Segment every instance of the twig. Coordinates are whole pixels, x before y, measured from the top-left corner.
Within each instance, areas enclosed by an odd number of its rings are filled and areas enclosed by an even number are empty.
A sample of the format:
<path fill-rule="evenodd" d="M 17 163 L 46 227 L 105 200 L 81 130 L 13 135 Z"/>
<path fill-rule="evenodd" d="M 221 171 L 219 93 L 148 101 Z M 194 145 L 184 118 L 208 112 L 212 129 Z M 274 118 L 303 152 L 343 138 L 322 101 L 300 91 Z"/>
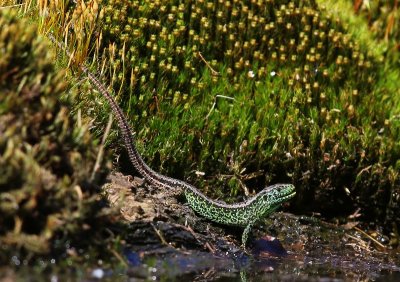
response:
<path fill-rule="evenodd" d="M 163 244 L 169 246 L 168 242 L 165 239 L 160 230 L 157 229 L 153 223 L 154 222 L 150 222 L 151 225 L 158 236 Z"/>
<path fill-rule="evenodd" d="M 77 112 L 77 119 L 78 127 L 81 128 L 82 126 L 82 115 L 80 107 Z"/>
<path fill-rule="evenodd" d="M 203 244 L 203 242 L 199 239 L 197 235 L 190 226 L 183 226 L 184 230 L 185 229 L 192 234 L 192 235 L 199 243 Z M 207 243 L 204 243 L 204 245 L 211 253 L 215 253 L 216 249 L 212 246 L 211 245 L 209 242 L 205 242 Z"/>
<path fill-rule="evenodd" d="M 215 247 L 213 246 L 208 242 L 206 242 L 205 245 L 208 250 L 212 253 L 214 254 L 216 251 Z"/>
<path fill-rule="evenodd" d="M 242 175 L 241 176 L 242 180 L 249 180 L 263 175 L 266 173 L 262 170 L 258 170 L 260 171 L 256 171 L 248 174 Z"/>
<path fill-rule="evenodd" d="M 235 177 L 238 181 L 244 192 L 247 197 L 251 194 L 250 193 L 247 187 L 244 183 L 240 178 L 240 177 L 235 176 Z"/>
<path fill-rule="evenodd" d="M 104 154 L 104 151 L 105 143 L 111 129 L 112 124 L 113 122 L 113 118 L 112 114 L 110 114 L 108 123 L 101 142 L 99 149 L 94 167 L 92 173 L 90 180 L 93 181 L 95 177 L 97 171 L 99 170 L 101 162 L 102 162 Z"/>
<path fill-rule="evenodd" d="M 373 166 L 371 165 L 369 166 L 368 166 L 364 168 L 358 173 L 356 177 L 357 177 L 357 178 L 361 176 L 361 174 L 362 174 L 367 171 Z"/>
<path fill-rule="evenodd" d="M 110 252 L 123 264 L 126 268 L 128 265 L 128 264 L 123 258 L 120 254 L 113 249 L 110 249 Z"/>
<path fill-rule="evenodd" d="M 348 243 L 344 245 L 352 246 L 353 248 L 357 247 L 366 251 L 371 252 L 370 247 L 370 242 L 367 242 L 363 240 L 360 238 L 347 234 L 345 234 L 346 237 L 354 240 L 358 243 Z"/>
<path fill-rule="evenodd" d="M 211 253 L 215 253 L 216 249 L 214 247 L 213 248 L 209 242 L 204 243 L 199 237 L 193 230 L 190 226 L 185 226 L 178 224 L 172 224 L 172 225 L 177 227 L 182 228 L 190 233 L 195 238 L 198 243 L 205 246 Z"/>
<path fill-rule="evenodd" d="M 380 247 L 384 249 L 386 249 L 386 246 L 385 246 L 378 241 L 374 238 L 359 228 L 355 226 L 353 228 L 360 233 L 369 239 Z"/>
<path fill-rule="evenodd" d="M 208 119 L 215 107 L 216 106 L 217 98 L 222 98 L 234 101 L 235 99 L 235 98 L 223 95 L 216 95 L 214 98 L 214 102 L 209 112 L 205 118 L 206 119 Z"/>
<path fill-rule="evenodd" d="M 0 9 L 5 9 L 10 8 L 19 7 L 25 4 L 13 4 L 15 5 L 1 6 Z"/>
<path fill-rule="evenodd" d="M 211 71 L 212 73 L 212 75 L 216 76 L 220 76 L 220 73 L 214 70 L 210 64 L 205 60 L 201 53 L 202 52 L 198 52 L 198 54 L 201 59 Z"/>

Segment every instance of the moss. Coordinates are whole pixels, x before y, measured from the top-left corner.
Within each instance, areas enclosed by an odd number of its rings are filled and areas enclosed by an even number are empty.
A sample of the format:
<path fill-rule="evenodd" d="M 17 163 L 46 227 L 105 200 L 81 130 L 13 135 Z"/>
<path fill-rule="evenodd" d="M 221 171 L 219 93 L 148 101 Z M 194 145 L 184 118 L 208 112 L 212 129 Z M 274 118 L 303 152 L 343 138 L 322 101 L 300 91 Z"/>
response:
<path fill-rule="evenodd" d="M 400 67 L 400 54 L 398 46 L 400 38 L 400 24 L 399 26 L 400 11 L 397 1 L 381 1 L 365 2 L 359 1 L 353 7 L 354 14 L 361 15 L 358 18 L 363 20 L 363 24 L 369 28 L 369 36 L 384 46 L 383 49 L 386 61 L 392 64 L 396 67 Z"/>
<path fill-rule="evenodd" d="M 213 197 L 236 198 L 243 194 L 240 183 L 245 182 L 256 191 L 266 184 L 281 182 L 294 182 L 298 190 L 297 208 L 303 211 L 317 211 L 329 216 L 349 215 L 359 206 L 366 220 L 398 223 L 399 201 L 399 178 L 400 134 L 398 118 L 399 102 L 395 95 L 400 88 L 394 67 L 386 62 L 384 47 L 368 36 L 366 25 L 348 9 L 345 15 L 338 19 L 330 13 L 334 3 L 323 6 L 313 1 L 251 1 L 244 4 L 238 1 L 188 2 L 154 1 L 90 1 L 70 6 L 72 17 L 60 22 L 62 27 L 75 25 L 67 41 L 75 43 L 77 54 L 92 54 L 95 59 L 101 58 L 102 74 L 108 79 L 137 133 L 138 147 L 152 167 L 171 176 L 188 179 L 193 183 L 202 184 L 202 190 Z M 103 105 L 95 107 L 100 120 L 106 121 L 108 114 Z M 195 171 L 205 171 L 205 178 L 196 177 Z M 94 45 L 87 45 L 97 33 Z M 218 98 L 220 94 L 234 99 Z M 85 102 L 93 105 L 89 97 Z"/>
<path fill-rule="evenodd" d="M 109 168 L 106 160 L 92 180 L 91 175 L 99 148 L 98 141 L 89 134 L 87 125 L 80 126 L 76 116 L 70 115 L 71 101 L 59 98 L 67 90 L 68 84 L 64 81 L 65 73 L 55 70 L 49 45 L 38 34 L 36 26 L 18 18 L 12 10 L 0 10 L 0 215 L 0 264 L 9 261 L 13 255 L 27 264 L 39 255 L 51 253 L 54 259 L 76 248 L 92 246 L 96 246 L 105 239 L 101 232 L 113 219 L 112 213 L 103 207 L 98 195 L 98 185 L 104 181 L 104 176 Z M 91 236 L 85 236 L 90 232 Z"/>

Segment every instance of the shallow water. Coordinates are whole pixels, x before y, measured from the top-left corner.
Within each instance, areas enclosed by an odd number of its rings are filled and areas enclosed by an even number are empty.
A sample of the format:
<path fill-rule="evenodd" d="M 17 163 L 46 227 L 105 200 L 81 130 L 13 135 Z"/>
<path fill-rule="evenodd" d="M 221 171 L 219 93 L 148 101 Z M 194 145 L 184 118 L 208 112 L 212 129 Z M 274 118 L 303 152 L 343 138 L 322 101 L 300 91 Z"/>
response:
<path fill-rule="evenodd" d="M 104 252 L 111 255 L 102 261 L 80 251 L 74 252 L 73 260 L 67 255 L 72 253 L 66 252 L 66 261 L 62 262 L 52 259 L 40 261 L 35 268 L 26 266 L 23 259 L 16 257 L 9 258 L 11 267 L 0 269 L 0 281 L 92 281 L 96 280 L 109 281 L 316 281 L 400 281 L 400 254 L 398 249 L 390 250 L 389 246 L 379 249 L 356 229 L 337 226 L 330 223 L 282 213 L 275 213 L 266 224 L 254 231 L 246 253 L 237 247 L 241 233 L 224 227 L 222 235 L 208 237 L 196 232 L 196 237 L 183 226 L 160 221 L 137 223 L 132 223 L 125 244 L 121 245 L 119 250 L 104 250 Z M 163 243 L 155 230 L 163 234 Z M 279 240 L 265 234 L 275 234 Z M 79 261 L 92 263 L 80 264 Z"/>
<path fill-rule="evenodd" d="M 291 254 L 281 257 L 259 257 L 255 258 L 242 253 L 235 257 L 229 254 L 212 255 L 207 253 L 185 254 L 172 252 L 169 254 L 165 254 L 163 258 L 155 258 L 146 265 L 130 267 L 123 276 L 139 278 L 138 273 L 146 273 L 143 269 L 143 267 L 147 268 L 147 279 L 185 281 L 267 281 L 271 280 L 280 281 L 345 281 L 343 280 L 369 281 L 380 280 L 385 281 L 389 279 L 400 281 L 400 267 L 393 263 L 389 263 L 382 261 L 369 261 L 364 258 L 352 258 L 340 256 L 333 254 L 316 257 Z"/>
<path fill-rule="evenodd" d="M 24 266 L 13 269 L 2 269 L 0 277 L 2 281 L 73 281 L 77 280 L 84 281 L 100 280 L 105 281 L 273 281 L 400 281 L 400 267 L 393 262 L 375 261 L 369 261 L 364 258 L 354 258 L 344 257 L 333 254 L 328 254 L 317 257 L 289 254 L 283 257 L 273 257 L 257 258 L 241 253 L 235 257 L 230 254 L 212 254 L 204 252 L 186 252 L 167 247 L 147 254 L 125 251 L 123 256 L 130 266 L 125 267 L 119 266 L 113 269 L 95 266 L 84 268 L 73 266 L 62 269 L 47 267 L 36 271 Z"/>

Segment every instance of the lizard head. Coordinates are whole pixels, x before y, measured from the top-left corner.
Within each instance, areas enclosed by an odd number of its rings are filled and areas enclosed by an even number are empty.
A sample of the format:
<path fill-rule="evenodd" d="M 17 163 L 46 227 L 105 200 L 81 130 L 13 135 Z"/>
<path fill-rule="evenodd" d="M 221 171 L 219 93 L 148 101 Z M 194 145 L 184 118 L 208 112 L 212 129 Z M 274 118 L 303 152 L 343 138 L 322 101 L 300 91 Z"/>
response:
<path fill-rule="evenodd" d="M 269 186 L 263 189 L 260 193 L 261 203 L 260 207 L 262 210 L 264 215 L 267 215 L 274 211 L 283 203 L 294 197 L 296 193 L 294 185 L 290 184 L 274 184 L 276 185 Z"/>

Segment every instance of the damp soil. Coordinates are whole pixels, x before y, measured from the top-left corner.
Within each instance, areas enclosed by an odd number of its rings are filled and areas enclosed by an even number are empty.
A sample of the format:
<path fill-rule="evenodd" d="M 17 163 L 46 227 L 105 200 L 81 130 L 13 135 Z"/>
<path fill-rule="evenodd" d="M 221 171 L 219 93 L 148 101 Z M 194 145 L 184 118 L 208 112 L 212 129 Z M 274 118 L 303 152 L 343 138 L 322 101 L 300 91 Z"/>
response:
<path fill-rule="evenodd" d="M 242 228 L 231 228 L 215 224 L 196 215 L 186 204 L 179 191 L 164 191 L 146 184 L 140 179 L 116 173 L 109 176 L 108 183 L 102 188 L 109 203 L 119 209 L 122 219 L 128 226 L 124 233 L 120 251 L 114 255 L 119 261 L 118 267 L 113 267 L 103 262 L 87 266 L 68 266 L 74 271 L 59 271 L 41 272 L 40 278 L 59 282 L 67 278 L 76 277 L 81 280 L 146 281 L 160 280 L 165 281 L 343 281 L 400 281 L 400 253 L 379 242 L 383 239 L 363 232 L 359 223 L 351 220 L 342 225 L 324 221 L 316 217 L 306 217 L 278 211 L 253 229 L 246 251 L 239 248 Z M 0 280 L 7 279 L 18 280 L 33 276 L 29 268 L 20 267 L 18 271 L 7 269 L 0 272 Z"/>

